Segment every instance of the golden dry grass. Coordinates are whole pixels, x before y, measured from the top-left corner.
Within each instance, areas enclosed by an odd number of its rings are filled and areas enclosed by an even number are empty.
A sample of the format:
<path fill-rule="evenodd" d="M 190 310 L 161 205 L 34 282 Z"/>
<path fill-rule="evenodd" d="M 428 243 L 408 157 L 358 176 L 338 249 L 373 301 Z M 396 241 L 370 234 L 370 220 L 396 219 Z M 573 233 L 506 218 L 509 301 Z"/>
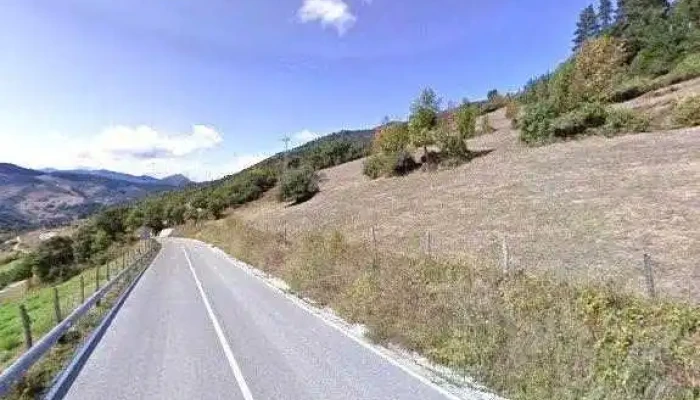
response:
<path fill-rule="evenodd" d="M 512 131 L 502 109 L 490 116 L 491 125 L 498 131 L 470 140 L 470 149 L 495 151 L 455 169 L 428 173 L 417 172 L 406 177 L 371 181 L 362 176 L 362 159 L 323 171 L 325 178 L 318 195 L 306 203 L 291 207 L 277 203 L 269 196 L 235 211 L 236 215 L 263 229 L 281 232 L 286 224 L 289 234 L 323 230 L 338 230 L 355 242 L 371 240 L 371 229 L 375 229 L 380 248 L 411 254 L 427 251 L 427 236 L 430 231 L 432 254 L 447 258 L 480 258 L 491 263 L 499 261 L 501 237 L 508 237 L 513 268 L 554 271 L 568 278 L 614 281 L 619 288 L 643 290 L 642 261 L 645 251 L 655 259 L 658 288 L 664 294 L 700 301 L 700 270 L 700 128 L 607 138 L 595 137 L 538 148 L 528 148 L 518 143 L 516 131 Z"/>

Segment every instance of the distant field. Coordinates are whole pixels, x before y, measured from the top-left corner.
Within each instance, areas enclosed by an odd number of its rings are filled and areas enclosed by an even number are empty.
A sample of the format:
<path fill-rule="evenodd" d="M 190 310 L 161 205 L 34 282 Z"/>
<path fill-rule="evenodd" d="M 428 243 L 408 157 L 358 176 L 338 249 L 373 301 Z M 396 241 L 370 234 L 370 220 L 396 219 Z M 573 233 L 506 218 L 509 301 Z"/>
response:
<path fill-rule="evenodd" d="M 577 141 L 536 148 L 523 147 L 500 109 L 489 119 L 497 132 L 470 140 L 470 148 L 493 152 L 456 169 L 429 173 L 416 173 L 404 178 L 369 180 L 362 176 L 362 159 L 326 170 L 321 193 L 306 203 L 287 208 L 268 197 L 235 211 L 237 215 L 263 229 L 282 231 L 286 225 L 289 232 L 337 229 L 355 241 L 369 241 L 374 227 L 379 247 L 412 254 L 428 251 L 427 236 L 430 231 L 430 251 L 441 257 L 476 257 L 496 264 L 501 255 L 502 236 L 507 237 L 513 266 L 522 269 L 552 271 L 569 278 L 613 281 L 619 287 L 635 291 L 643 288 L 642 261 L 645 251 L 653 256 L 658 287 L 665 294 L 700 301 L 700 270 L 700 128 L 622 136 L 614 138 L 591 137 Z"/>

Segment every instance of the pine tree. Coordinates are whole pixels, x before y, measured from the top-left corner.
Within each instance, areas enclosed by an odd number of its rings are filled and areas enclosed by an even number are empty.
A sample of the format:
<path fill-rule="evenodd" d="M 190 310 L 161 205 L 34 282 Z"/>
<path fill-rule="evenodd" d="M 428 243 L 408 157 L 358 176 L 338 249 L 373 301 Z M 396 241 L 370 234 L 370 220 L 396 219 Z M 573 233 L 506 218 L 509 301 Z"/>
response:
<path fill-rule="evenodd" d="M 612 26 L 613 18 L 613 13 L 612 4 L 611 0 L 600 0 L 599 8 L 598 19 L 600 26 L 601 31 L 606 31 Z"/>
<path fill-rule="evenodd" d="M 581 12 L 575 33 L 574 41 L 574 51 L 577 51 L 583 44 L 587 40 L 595 37 L 600 33 L 600 28 L 594 6 L 590 5 Z"/>

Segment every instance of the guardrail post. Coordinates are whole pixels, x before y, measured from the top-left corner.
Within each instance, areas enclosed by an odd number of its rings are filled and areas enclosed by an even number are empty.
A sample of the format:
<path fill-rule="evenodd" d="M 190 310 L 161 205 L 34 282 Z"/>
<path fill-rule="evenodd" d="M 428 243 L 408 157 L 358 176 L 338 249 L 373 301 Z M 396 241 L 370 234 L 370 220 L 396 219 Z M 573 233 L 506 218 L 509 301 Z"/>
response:
<path fill-rule="evenodd" d="M 53 291 L 53 296 L 54 308 L 56 324 L 60 324 L 61 320 L 62 320 L 58 288 L 54 286 Z"/>
<path fill-rule="evenodd" d="M 28 313 L 24 304 L 20 304 L 19 306 L 20 320 L 21 318 L 24 333 L 25 343 L 26 349 L 30 349 L 33 345 L 31 330 L 31 324 L 30 319 Z"/>

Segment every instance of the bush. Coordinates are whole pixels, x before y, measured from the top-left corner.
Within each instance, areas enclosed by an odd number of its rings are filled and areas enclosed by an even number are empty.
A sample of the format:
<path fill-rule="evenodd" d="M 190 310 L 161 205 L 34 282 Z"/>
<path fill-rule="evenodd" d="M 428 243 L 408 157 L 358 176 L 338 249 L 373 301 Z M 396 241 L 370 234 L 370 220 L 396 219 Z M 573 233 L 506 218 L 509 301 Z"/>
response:
<path fill-rule="evenodd" d="M 685 99 L 674 108 L 672 115 L 674 123 L 679 126 L 686 127 L 696 126 L 700 125 L 700 96 L 693 96 Z"/>
<path fill-rule="evenodd" d="M 649 130 L 650 126 L 650 120 L 635 111 L 626 109 L 609 109 L 607 112 L 606 122 L 602 129 L 604 134 L 608 135 L 612 135 L 624 133 L 630 133 L 645 132 Z"/>
<path fill-rule="evenodd" d="M 514 100 L 510 100 L 507 104 L 505 114 L 506 118 L 510 120 L 512 128 L 517 128 L 518 124 L 518 120 L 520 112 L 520 104 Z"/>
<path fill-rule="evenodd" d="M 29 256 L 33 272 L 42 282 L 52 282 L 60 278 L 65 278 L 69 276 L 71 264 L 74 262 L 73 245 L 72 239 L 68 237 L 56 236 L 40 244 L 36 251 Z"/>
<path fill-rule="evenodd" d="M 624 81 L 611 90 L 607 96 L 606 100 L 613 102 L 623 102 L 637 97 L 651 90 L 653 79 L 646 77 L 636 76 Z"/>
<path fill-rule="evenodd" d="M 520 140 L 528 144 L 534 144 L 543 143 L 551 139 L 551 125 L 556 116 L 556 112 L 554 106 L 549 102 L 539 102 L 526 107 L 521 123 Z"/>
<path fill-rule="evenodd" d="M 478 109 L 470 104 L 465 102 L 456 110 L 454 115 L 457 131 L 462 139 L 466 140 L 466 139 L 474 136 L 476 131 L 476 121 L 478 113 Z"/>
<path fill-rule="evenodd" d="M 601 104 L 595 103 L 587 103 L 572 111 L 556 118 L 551 125 L 551 135 L 560 138 L 567 138 L 585 133 L 588 129 L 602 126 L 606 121 L 606 117 L 607 113 L 605 108 Z"/>
<path fill-rule="evenodd" d="M 602 101 L 615 85 L 617 79 L 623 71 L 623 65 L 625 57 L 625 52 L 622 42 L 617 39 L 608 36 L 604 36 L 585 43 L 577 54 L 572 71 L 570 93 L 571 97 L 570 104 L 574 107 L 581 103 Z"/>
<path fill-rule="evenodd" d="M 27 257 L 15 262 L 11 268 L 0 273 L 0 289 L 1 289 L 12 283 L 24 280 L 32 277 L 32 265 Z"/>
<path fill-rule="evenodd" d="M 383 175 L 382 174 L 384 162 L 384 158 L 383 154 L 376 154 L 369 157 L 364 161 L 363 168 L 363 174 L 367 176 L 371 179 L 376 179 Z"/>
<path fill-rule="evenodd" d="M 303 167 L 298 169 L 287 171 L 281 185 L 278 197 L 280 201 L 292 201 L 295 203 L 300 203 L 313 197 L 319 190 L 319 176 L 311 167 Z"/>
<path fill-rule="evenodd" d="M 378 129 L 374 139 L 373 147 L 375 152 L 392 153 L 396 153 L 404 150 L 409 144 L 411 138 L 407 123 L 391 123 Z"/>

